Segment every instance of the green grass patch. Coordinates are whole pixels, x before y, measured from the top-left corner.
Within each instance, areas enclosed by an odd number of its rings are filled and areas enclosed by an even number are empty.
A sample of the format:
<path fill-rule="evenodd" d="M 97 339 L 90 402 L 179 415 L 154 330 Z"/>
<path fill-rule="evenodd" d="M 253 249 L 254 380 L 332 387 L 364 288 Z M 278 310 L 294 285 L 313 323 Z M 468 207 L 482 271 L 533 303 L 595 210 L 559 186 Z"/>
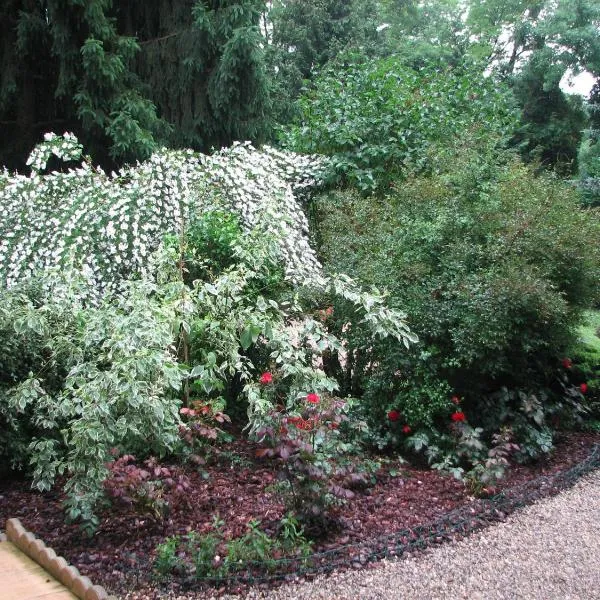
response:
<path fill-rule="evenodd" d="M 588 310 L 585 314 L 585 324 L 579 328 L 580 344 L 587 346 L 589 351 L 600 354 L 600 310 Z"/>

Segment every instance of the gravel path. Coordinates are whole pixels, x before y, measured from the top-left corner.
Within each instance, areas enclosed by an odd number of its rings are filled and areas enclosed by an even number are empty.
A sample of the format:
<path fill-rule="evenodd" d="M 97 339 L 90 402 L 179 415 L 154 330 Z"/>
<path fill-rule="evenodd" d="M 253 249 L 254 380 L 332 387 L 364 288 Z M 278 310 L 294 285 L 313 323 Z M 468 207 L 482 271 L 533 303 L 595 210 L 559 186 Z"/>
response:
<path fill-rule="evenodd" d="M 383 561 L 371 570 L 353 571 L 327 577 L 320 577 L 310 582 L 285 586 L 271 592 L 251 591 L 247 597 L 251 599 L 268 598 L 275 600 L 282 599 L 391 600 L 395 599 L 426 600 L 484 599 L 581 600 L 600 599 L 600 472 L 596 471 L 581 480 L 572 488 L 552 498 L 546 499 L 515 513 L 503 523 L 493 526 L 460 541 L 435 548 L 420 555 L 394 561 Z"/>

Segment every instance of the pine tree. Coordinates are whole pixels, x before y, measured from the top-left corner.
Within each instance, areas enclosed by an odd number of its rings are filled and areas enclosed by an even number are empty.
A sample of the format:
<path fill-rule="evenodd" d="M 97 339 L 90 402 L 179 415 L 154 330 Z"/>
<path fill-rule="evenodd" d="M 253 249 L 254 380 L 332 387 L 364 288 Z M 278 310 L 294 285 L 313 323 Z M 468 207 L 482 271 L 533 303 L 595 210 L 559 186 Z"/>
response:
<path fill-rule="evenodd" d="M 172 146 L 188 146 L 205 150 L 230 144 L 234 140 L 264 141 L 270 130 L 270 106 L 269 83 L 264 63 L 263 38 L 259 29 L 259 21 L 265 6 L 262 0 L 160 0 L 142 3 L 132 0 L 119 2 L 119 19 L 124 30 L 138 38 L 141 49 L 136 61 L 136 69 L 148 87 L 149 95 L 158 108 L 161 116 L 174 127 L 169 139 Z"/>
<path fill-rule="evenodd" d="M 260 141 L 269 133 L 270 96 L 258 23 L 264 3 L 258 0 L 162 0 L 141 3 L 129 0 L 9 0 L 0 6 L 0 127 L 0 163 L 13 168 L 23 166 L 24 158 L 45 131 L 74 131 L 99 163 L 110 164 L 145 158 L 159 145 L 190 146 L 202 150 L 225 145 L 236 139 Z"/>

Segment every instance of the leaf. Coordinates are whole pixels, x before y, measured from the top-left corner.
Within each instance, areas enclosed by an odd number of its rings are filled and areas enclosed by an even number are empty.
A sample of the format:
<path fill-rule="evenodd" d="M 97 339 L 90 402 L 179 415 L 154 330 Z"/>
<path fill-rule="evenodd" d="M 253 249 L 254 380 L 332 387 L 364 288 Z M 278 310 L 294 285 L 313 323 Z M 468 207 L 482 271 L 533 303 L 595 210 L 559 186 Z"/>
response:
<path fill-rule="evenodd" d="M 251 346 L 253 342 L 253 335 L 251 327 L 246 327 L 243 331 L 240 337 L 240 344 L 243 350 L 247 350 Z"/>

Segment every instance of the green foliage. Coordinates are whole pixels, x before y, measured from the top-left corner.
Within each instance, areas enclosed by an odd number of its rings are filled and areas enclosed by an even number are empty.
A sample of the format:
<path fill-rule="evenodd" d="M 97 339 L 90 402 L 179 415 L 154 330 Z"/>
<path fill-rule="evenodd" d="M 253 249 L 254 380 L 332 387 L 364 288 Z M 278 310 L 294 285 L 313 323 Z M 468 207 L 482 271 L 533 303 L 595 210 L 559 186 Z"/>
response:
<path fill-rule="evenodd" d="M 346 325 L 352 310 L 337 299 L 327 323 L 333 333 L 345 330 L 346 351 L 330 362 L 329 371 L 340 381 L 342 393 L 362 397 L 362 411 L 378 444 L 403 443 L 402 427 L 407 424 L 413 431 L 438 432 L 446 430 L 450 421 L 452 395 L 464 396 L 464 410 L 472 426 L 484 426 L 486 439 L 504 424 L 513 425 L 516 444 L 530 438 L 532 448 L 549 449 L 546 433 L 555 398 L 563 392 L 558 380 L 557 365 L 574 338 L 582 310 L 598 300 L 600 229 L 597 213 L 579 210 L 574 191 L 551 176 L 535 176 L 530 170 L 487 146 L 463 136 L 462 142 L 429 155 L 439 174 L 435 177 L 420 175 L 408 178 L 382 199 L 365 199 L 352 192 L 328 192 L 317 199 L 316 210 L 322 252 L 328 271 L 352 271 L 364 285 L 386 283 L 392 304 L 409 308 L 411 327 L 422 341 L 407 353 L 390 339 L 372 345 L 360 327 Z M 543 415 L 537 420 L 523 413 L 518 391 L 543 402 Z M 504 386 L 511 392 L 507 411 L 490 410 L 486 400 Z M 391 424 L 386 414 L 395 409 L 402 418 Z M 520 413 L 527 417 L 521 426 Z"/>
<path fill-rule="evenodd" d="M 522 112 L 522 121 L 515 134 L 513 141 L 527 162 L 536 161 L 547 167 L 554 167 L 560 175 L 569 175 L 577 171 L 577 154 L 586 122 L 586 117 L 580 96 L 568 96 L 559 88 L 563 71 L 552 71 L 553 52 L 548 48 L 543 51 L 537 51 L 514 79 L 513 89 Z"/>
<path fill-rule="evenodd" d="M 283 145 L 300 152 L 318 152 L 330 156 L 334 180 L 352 184 L 365 193 L 384 190 L 396 179 L 412 172 L 430 172 L 437 167 L 428 152 L 434 144 L 469 133 L 479 137 L 501 136 L 516 123 L 509 90 L 490 77 L 485 77 L 477 67 L 458 67 L 454 69 L 431 66 L 418 70 L 408 68 L 395 56 L 384 59 L 368 60 L 356 55 L 348 55 L 325 67 L 315 82 L 314 87 L 300 99 L 301 116 L 299 124 L 288 128 L 282 133 Z"/>
<path fill-rule="evenodd" d="M 584 132 L 583 140 L 579 149 L 578 159 L 579 171 L 579 187 L 585 204 L 592 206 L 600 206 L 600 84 L 596 83 L 590 95 L 590 99 L 586 107 L 587 109 L 590 121 L 590 128 Z"/>
<path fill-rule="evenodd" d="M 419 69 L 433 63 L 454 67 L 461 64 L 466 58 L 479 60 L 485 57 L 470 38 L 470 33 L 465 26 L 465 3 L 457 0 L 384 0 L 381 4 L 380 23 L 389 26 L 380 30 L 379 52 L 385 55 L 393 53 L 401 57 L 403 63 L 413 68 Z M 477 8 L 470 6 L 469 14 Z"/>
<path fill-rule="evenodd" d="M 354 319 L 371 331 L 371 337 L 393 337 L 407 346 L 414 339 L 401 312 L 390 309 L 378 291 L 365 292 L 348 277 L 326 278 L 307 240 L 307 222 L 291 189 L 306 182 L 315 159 L 289 160 L 289 155 L 272 150 L 258 153 L 244 144 L 200 161 L 191 153 L 163 153 L 112 178 L 89 167 L 45 176 L 38 173 L 50 153 L 72 155 L 80 150 L 73 138 L 49 137 L 32 157 L 33 173 L 30 177 L 13 176 L 1 192 L 8 208 L 1 225 L 9 224 L 0 253 L 0 269 L 7 285 L 1 288 L 0 330 L 7 333 L 1 340 L 0 417 L 7 430 L 0 439 L 0 449 L 15 466 L 32 465 L 36 487 L 49 490 L 57 475 L 66 475 L 68 517 L 82 520 L 91 531 L 97 523 L 96 510 L 106 491 L 115 487 L 144 508 L 161 513 L 163 487 L 127 465 L 110 464 L 113 450 L 142 459 L 150 452 L 158 456 L 197 450 L 198 439 L 214 441 L 230 407 L 237 415 L 252 434 L 262 427 L 276 404 L 283 404 L 293 411 L 309 391 L 330 395 L 338 384 L 320 368 L 322 353 L 340 348 L 342 343 L 310 315 L 323 297 L 340 297 L 354 306 Z M 261 384 L 257 374 L 270 369 L 281 383 L 275 396 Z M 91 247 L 80 232 L 95 234 L 103 229 L 115 243 Z M 174 230 L 180 234 L 159 245 L 157 237 Z M 47 240 L 55 241 L 58 252 L 47 252 Z M 103 485 L 112 469 L 114 484 Z"/>
<path fill-rule="evenodd" d="M 104 299 L 97 307 L 84 306 L 80 298 L 86 287 L 71 270 L 58 279 L 47 281 L 33 301 L 19 286 L 1 292 L 7 308 L 3 330 L 11 329 L 17 345 L 3 349 L 3 361 L 15 361 L 13 352 L 34 345 L 40 350 L 29 355 L 28 372 L 15 370 L 0 390 L 1 412 L 8 425 L 5 451 L 13 462 L 20 465 L 31 463 L 36 487 L 45 491 L 52 486 L 57 475 L 67 475 L 68 515 L 92 524 L 96 522 L 92 509 L 102 495 L 102 482 L 107 478 L 111 449 L 117 447 L 133 452 L 140 450 L 161 455 L 173 450 L 178 441 L 178 392 L 183 375 L 170 348 L 173 338 L 172 325 L 176 318 L 175 303 L 147 280 L 129 284 L 121 297 Z M 13 436 L 21 443 L 15 447 L 10 443 Z"/>
<path fill-rule="evenodd" d="M 311 552 L 311 545 L 304 536 L 302 529 L 294 517 L 288 513 L 280 522 L 280 530 L 277 536 L 270 536 L 259 528 L 260 521 L 250 521 L 247 525 L 247 531 L 243 536 L 226 541 L 218 531 L 225 524 L 216 517 L 213 523 L 213 531 L 201 535 L 194 531 L 184 537 L 178 536 L 169 538 L 157 546 L 154 567 L 160 575 L 168 575 L 176 571 L 191 573 L 197 578 L 224 577 L 229 574 L 241 571 L 251 570 L 259 566 L 262 570 L 276 567 L 277 560 L 287 557 L 305 557 Z"/>
<path fill-rule="evenodd" d="M 4 4 L 0 12 L 3 28 L 0 61 L 5 66 L 0 77 L 0 117 L 6 124 L 9 133 L 3 140 L 1 152 L 2 162 L 21 167 L 36 138 L 47 128 L 55 126 L 78 130 L 87 145 L 99 159 L 107 160 L 109 154 L 114 159 L 125 160 L 148 157 L 168 128 L 144 93 L 142 84 L 135 73 L 133 61 L 140 48 L 136 39 L 122 30 L 114 16 L 113 2 L 93 0 L 84 4 L 76 0 L 65 2 L 45 0 L 41 2 L 16 1 Z"/>
<path fill-rule="evenodd" d="M 485 2 L 469 2 L 466 25 L 476 40 L 475 44 L 487 58 L 491 67 L 511 80 L 522 112 L 522 121 L 515 138 L 527 160 L 535 160 L 550 168 L 557 168 L 562 175 L 569 175 L 577 171 L 577 149 L 586 124 L 579 97 L 569 97 L 561 90 L 560 83 L 568 73 L 578 73 L 585 69 L 597 76 L 600 72 L 600 11 L 596 2 L 591 0 L 529 1 L 492 0 Z"/>
<path fill-rule="evenodd" d="M 376 3 L 367 3 L 354 0 L 320 0 L 309 2 L 302 0 L 280 1 L 274 2 L 268 14 L 269 27 L 266 31 L 267 38 L 270 43 L 268 47 L 268 59 L 274 72 L 274 110 L 279 123 L 289 123 L 295 112 L 294 102 L 300 94 L 304 83 L 313 76 L 315 70 L 319 69 L 341 52 L 350 48 L 360 48 L 360 52 L 368 52 L 370 48 L 377 45 L 379 37 L 376 28 L 379 23 Z"/>
<path fill-rule="evenodd" d="M 19 0 L 3 4 L 0 13 L 2 40 L 0 47 L 0 119 L 4 127 L 0 151 L 0 163 L 21 169 L 32 146 L 45 130 L 56 127 L 77 132 L 97 163 L 111 165 L 146 159 L 163 144 L 206 151 L 230 144 L 235 140 L 263 141 L 270 133 L 270 86 L 258 24 L 264 2 L 252 0 L 225 3 L 206 0 L 186 0 L 174 3 L 163 0 L 151 3 L 115 2 L 111 0 L 43 0 L 36 2 Z"/>
<path fill-rule="evenodd" d="M 162 543 L 157 546 L 156 551 L 156 556 L 154 564 L 154 568 L 161 574 L 165 574 L 173 572 L 180 564 L 181 561 L 177 555 L 177 548 L 179 543 L 179 539 L 176 535 L 172 537 L 168 538 Z"/>
<path fill-rule="evenodd" d="M 585 401 L 589 408 L 593 419 L 600 420 L 600 315 L 598 310 L 586 311 L 584 324 L 579 329 L 577 342 L 573 347 L 570 354 L 573 358 L 573 366 L 570 376 L 571 381 L 577 385 L 584 383 L 587 387 L 585 394 Z M 579 388 L 576 392 L 580 392 Z"/>

